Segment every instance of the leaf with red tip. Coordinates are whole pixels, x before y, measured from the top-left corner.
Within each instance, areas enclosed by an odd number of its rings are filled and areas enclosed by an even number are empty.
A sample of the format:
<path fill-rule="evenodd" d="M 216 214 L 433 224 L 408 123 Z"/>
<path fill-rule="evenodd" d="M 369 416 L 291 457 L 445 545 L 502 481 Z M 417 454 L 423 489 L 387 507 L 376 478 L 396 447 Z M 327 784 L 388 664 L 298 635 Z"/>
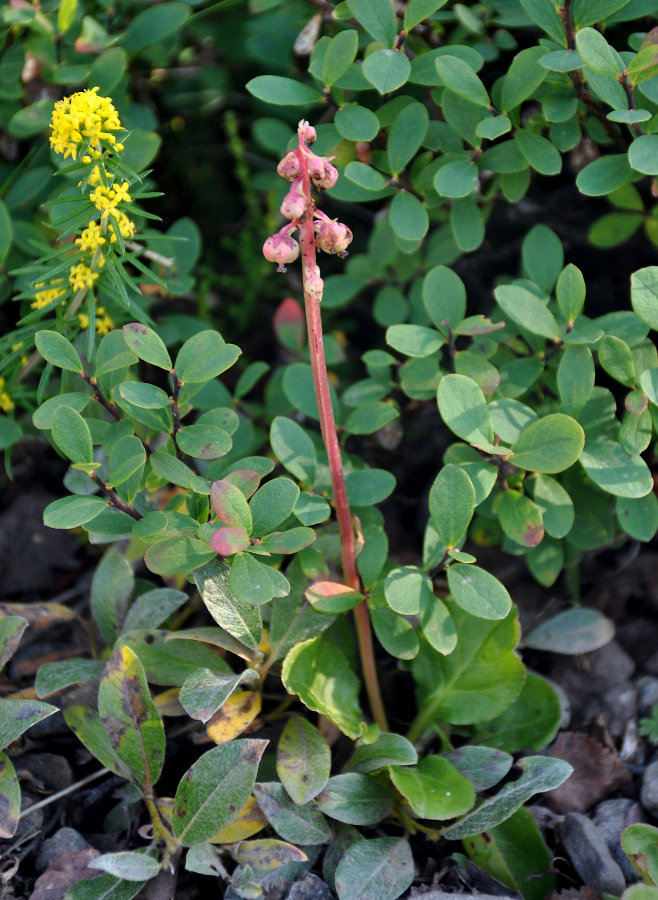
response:
<path fill-rule="evenodd" d="M 236 527 L 222 527 L 211 536 L 210 545 L 212 549 L 222 556 L 229 556 L 247 549 L 250 545 L 249 537 L 243 529 Z"/>
<path fill-rule="evenodd" d="M 245 496 L 238 486 L 226 480 L 219 480 L 212 483 L 210 495 L 213 507 L 220 521 L 231 528 L 238 528 L 250 535 L 252 530 L 252 515 Z"/>
<path fill-rule="evenodd" d="M 317 611 L 330 614 L 345 612 L 353 608 L 364 599 L 362 594 L 346 585 L 328 581 L 312 584 L 305 592 L 305 596 L 308 601 Z"/>
<path fill-rule="evenodd" d="M 260 484 L 261 475 L 256 471 L 247 469 L 238 469 L 227 474 L 222 480 L 227 481 L 237 486 L 248 500 L 255 492 Z"/>

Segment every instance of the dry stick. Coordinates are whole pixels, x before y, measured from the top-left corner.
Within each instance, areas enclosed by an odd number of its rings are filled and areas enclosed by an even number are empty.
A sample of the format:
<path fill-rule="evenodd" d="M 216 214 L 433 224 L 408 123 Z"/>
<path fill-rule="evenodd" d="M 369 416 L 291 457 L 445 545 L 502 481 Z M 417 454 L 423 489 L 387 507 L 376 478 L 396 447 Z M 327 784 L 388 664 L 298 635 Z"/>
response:
<path fill-rule="evenodd" d="M 316 271 L 316 253 L 310 180 L 308 168 L 308 160 L 302 149 L 302 143 L 300 138 L 299 162 L 304 193 L 309 202 L 304 220 L 299 223 L 306 317 L 312 371 L 322 436 L 327 453 L 333 488 L 334 502 L 340 535 L 342 564 L 345 580 L 354 590 L 361 591 L 361 584 L 356 565 L 354 533 L 343 473 L 342 460 L 331 402 L 324 351 L 320 304 L 306 290 L 307 279 Z M 362 601 L 354 610 L 362 670 L 373 718 L 382 731 L 388 731 L 388 726 L 378 680 L 367 602 Z"/>
<path fill-rule="evenodd" d="M 110 774 L 110 769 L 106 768 L 102 768 L 71 785 L 21 811 L 18 817 L 20 819 L 26 817 L 31 814 L 62 798 L 74 793 L 91 782 L 107 774 Z"/>

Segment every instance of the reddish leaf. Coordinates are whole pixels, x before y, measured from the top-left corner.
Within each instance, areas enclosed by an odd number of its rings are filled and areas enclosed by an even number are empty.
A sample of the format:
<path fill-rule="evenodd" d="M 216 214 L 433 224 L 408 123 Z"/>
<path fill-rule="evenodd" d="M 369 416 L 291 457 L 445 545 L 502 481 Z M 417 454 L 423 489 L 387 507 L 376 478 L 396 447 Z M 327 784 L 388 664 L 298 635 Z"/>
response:
<path fill-rule="evenodd" d="M 257 489 L 260 483 L 260 474 L 256 471 L 244 469 L 238 469 L 224 476 L 223 480 L 231 483 L 237 486 L 243 493 L 248 500 Z"/>
<path fill-rule="evenodd" d="M 244 530 L 238 527 L 222 527 L 211 536 L 210 545 L 212 549 L 222 556 L 229 556 L 247 549 L 250 545 L 250 541 L 248 536 Z"/>
<path fill-rule="evenodd" d="M 298 351 L 304 346 L 305 326 L 305 320 L 303 308 L 295 298 L 287 297 L 281 303 L 274 314 L 273 323 L 274 332 L 281 344 L 291 351 Z"/>
<path fill-rule="evenodd" d="M 574 772 L 567 781 L 546 795 L 546 801 L 556 812 L 563 813 L 571 811 L 584 812 L 595 803 L 628 783 L 629 772 L 614 750 L 609 749 L 588 735 L 574 732 L 564 732 L 559 735 L 552 748 L 550 755 L 567 761 L 573 766 Z"/>

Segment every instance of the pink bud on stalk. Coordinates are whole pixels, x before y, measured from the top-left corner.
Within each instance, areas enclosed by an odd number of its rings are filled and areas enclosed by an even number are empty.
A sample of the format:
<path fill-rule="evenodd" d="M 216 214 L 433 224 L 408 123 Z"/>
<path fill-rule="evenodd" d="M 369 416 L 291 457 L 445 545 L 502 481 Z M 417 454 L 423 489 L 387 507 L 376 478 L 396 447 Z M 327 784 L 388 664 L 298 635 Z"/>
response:
<path fill-rule="evenodd" d="M 330 162 L 330 158 L 320 157 L 312 154 L 308 163 L 309 175 L 318 189 L 328 189 L 334 186 L 338 178 L 338 171 Z"/>
<path fill-rule="evenodd" d="M 322 301 L 324 282 L 320 275 L 320 270 L 318 265 L 305 267 L 305 273 L 304 286 L 306 291 L 310 297 L 318 302 Z"/>
<path fill-rule="evenodd" d="M 321 213 L 321 219 L 316 219 L 315 225 L 316 235 L 315 242 L 317 247 L 327 253 L 346 255 L 347 248 L 352 241 L 353 237 L 351 230 L 345 225 L 335 220 L 331 220 Z"/>
<path fill-rule="evenodd" d="M 280 207 L 281 214 L 288 219 L 295 220 L 302 218 L 307 208 L 309 202 L 303 191 L 302 178 L 300 177 L 293 181 L 289 190 Z"/>
<path fill-rule="evenodd" d="M 268 261 L 277 263 L 278 267 L 277 271 L 286 272 L 285 266 L 293 262 L 298 258 L 300 250 L 299 244 L 295 239 L 290 236 L 290 232 L 296 227 L 287 223 L 282 229 L 267 239 L 263 246 L 263 254 Z"/>
<path fill-rule="evenodd" d="M 314 143 L 317 136 L 315 128 L 309 124 L 307 120 L 301 120 L 298 125 L 298 134 L 302 142 L 310 145 Z"/>
<path fill-rule="evenodd" d="M 289 181 L 293 181 L 300 176 L 299 158 L 296 150 L 291 150 L 286 153 L 277 166 L 277 171 L 279 175 Z"/>

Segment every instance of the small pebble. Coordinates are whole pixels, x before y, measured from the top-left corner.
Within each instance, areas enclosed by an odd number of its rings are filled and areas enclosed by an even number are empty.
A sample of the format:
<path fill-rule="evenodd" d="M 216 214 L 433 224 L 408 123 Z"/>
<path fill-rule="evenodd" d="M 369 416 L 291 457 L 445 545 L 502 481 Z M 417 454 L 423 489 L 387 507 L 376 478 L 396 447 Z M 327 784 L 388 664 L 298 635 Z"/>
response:
<path fill-rule="evenodd" d="M 46 870 L 55 859 L 65 853 L 76 852 L 85 849 L 90 846 L 83 836 L 75 829 L 66 826 L 61 828 L 41 844 L 35 863 L 36 870 L 40 873 Z"/>
<path fill-rule="evenodd" d="M 642 810 L 638 803 L 629 798 L 619 798 L 603 801 L 596 807 L 594 817 L 595 824 L 602 834 L 613 858 L 618 864 L 623 872 L 627 882 L 639 881 L 640 877 L 632 866 L 628 857 L 621 847 L 621 839 L 622 833 L 627 826 L 644 821 Z"/>
<path fill-rule="evenodd" d="M 612 858 L 603 834 L 590 818 L 580 813 L 572 813 L 567 814 L 560 828 L 560 836 L 566 852 L 585 885 L 603 893 L 608 893 L 618 896 L 625 890 L 625 879 L 620 867 Z"/>
<path fill-rule="evenodd" d="M 658 678 L 649 675 L 638 678 L 636 683 L 638 691 L 638 711 L 639 715 L 644 716 L 649 715 L 653 706 L 658 704 Z"/>
<path fill-rule="evenodd" d="M 640 800 L 642 805 L 654 818 L 658 818 L 658 759 L 648 765 L 643 773 Z"/>

